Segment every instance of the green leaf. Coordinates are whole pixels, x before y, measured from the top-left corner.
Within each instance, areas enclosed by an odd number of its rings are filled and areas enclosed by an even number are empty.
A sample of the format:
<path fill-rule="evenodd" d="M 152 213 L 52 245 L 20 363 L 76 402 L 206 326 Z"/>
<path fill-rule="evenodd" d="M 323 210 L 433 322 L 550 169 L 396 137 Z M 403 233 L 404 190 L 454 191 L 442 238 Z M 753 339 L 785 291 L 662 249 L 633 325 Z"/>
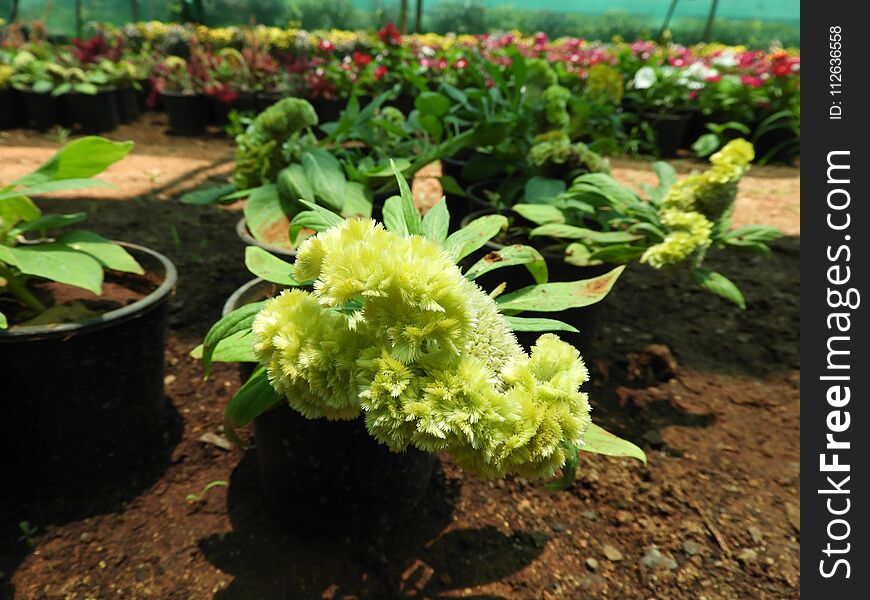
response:
<path fill-rule="evenodd" d="M 635 458 L 646 464 L 647 460 L 644 452 L 636 445 L 615 435 L 592 423 L 588 427 L 585 432 L 583 440 L 584 442 L 579 448 L 580 451 L 610 456 Z"/>
<path fill-rule="evenodd" d="M 87 254 L 72 249 L 64 244 L 56 243 L 49 243 L 29 246 L 20 246 L 7 248 L 7 255 L 12 257 L 12 262 L 23 274 L 36 276 L 85 289 L 97 295 L 101 293 L 103 277 L 103 267 L 96 259 Z"/>
<path fill-rule="evenodd" d="M 8 322 L 6 317 L 1 311 L 0 314 L 0 329 L 4 329 L 8 328 Z"/>
<path fill-rule="evenodd" d="M 4 200 L 21 196 L 31 196 L 62 191 L 91 188 L 96 187 L 116 187 L 112 184 L 98 180 L 86 179 L 64 179 L 66 180 L 48 181 L 12 191 L 0 193 L 0 200 Z"/>
<path fill-rule="evenodd" d="M 276 184 L 279 194 L 284 200 L 295 201 L 303 199 L 313 203 L 315 200 L 315 194 L 311 184 L 308 179 L 303 166 L 297 163 L 293 163 L 279 172 Z"/>
<path fill-rule="evenodd" d="M 95 233 L 87 231 L 75 231 L 65 233 L 58 238 L 57 242 L 78 251 L 89 255 L 95 259 L 105 268 L 118 271 L 140 274 L 144 274 L 144 270 L 134 257 L 128 253 L 124 247 Z"/>
<path fill-rule="evenodd" d="M 240 446 L 245 446 L 235 432 L 237 428 L 251 423 L 257 417 L 282 403 L 284 399 L 271 385 L 263 367 L 259 367 L 251 376 L 230 401 L 225 409 L 224 418 L 224 429 L 229 439 Z"/>
<path fill-rule="evenodd" d="M 391 159 L 390 164 L 397 181 L 400 192 L 402 211 L 409 235 L 422 235 L 423 233 L 421 216 L 414 203 L 412 193 L 407 181 L 398 168 L 395 162 Z"/>
<path fill-rule="evenodd" d="M 544 236 L 548 236 L 563 239 L 579 239 L 601 244 L 631 242 L 640 239 L 640 236 L 624 231 L 611 231 L 605 232 L 588 229 L 565 224 L 553 223 L 542 225 L 533 229 L 529 233 L 529 237 Z"/>
<path fill-rule="evenodd" d="M 15 236 L 28 231 L 41 231 L 63 227 L 77 223 L 86 219 L 87 215 L 83 212 L 58 215 L 47 215 L 31 220 L 25 221 L 16 227 L 10 230 L 9 234 Z"/>
<path fill-rule="evenodd" d="M 346 178 L 338 160 L 328 152 L 322 149 L 312 149 L 302 155 L 302 165 L 315 196 L 332 209 L 339 211 L 343 208 Z"/>
<path fill-rule="evenodd" d="M 691 270 L 690 277 L 704 289 L 711 292 L 736 304 L 742 309 L 746 308 L 745 300 L 742 294 L 735 284 L 724 276 L 716 272 L 698 268 Z"/>
<path fill-rule="evenodd" d="M 5 230 L 10 229 L 20 221 L 27 221 L 39 218 L 41 214 L 40 209 L 28 198 L 24 196 L 17 196 L 0 201 L 0 234 Z"/>
<path fill-rule="evenodd" d="M 572 443 L 563 441 L 561 444 L 566 450 L 566 455 L 565 464 L 561 467 L 562 474 L 560 479 L 549 483 L 545 485 L 545 489 L 552 491 L 560 491 L 568 489 L 574 483 L 576 476 L 576 470 L 579 462 L 578 447 Z"/>
<path fill-rule="evenodd" d="M 543 204 L 517 204 L 512 207 L 513 211 L 519 214 L 524 218 L 539 225 L 555 223 L 565 223 L 565 217 L 561 210 L 555 206 Z"/>
<path fill-rule="evenodd" d="M 616 245 L 605 247 L 594 251 L 590 256 L 590 260 L 616 264 L 626 264 L 642 255 L 645 249 L 642 247 L 627 245 Z"/>
<path fill-rule="evenodd" d="M 373 204 L 371 191 L 359 182 L 349 181 L 345 187 L 345 191 L 344 204 L 341 212 L 342 216 L 349 218 L 362 217 L 367 218 L 371 217 Z"/>
<path fill-rule="evenodd" d="M 285 204 L 280 198 L 275 185 L 271 184 L 253 189 L 243 210 L 248 229 L 256 240 L 280 248 L 289 250 L 294 247 L 289 236 L 290 220 L 288 216 Z"/>
<path fill-rule="evenodd" d="M 631 190 L 623 186 L 610 176 L 602 173 L 592 173 L 578 176 L 572 183 L 569 189 L 571 193 L 581 194 L 586 192 L 599 195 L 615 205 L 620 206 L 630 205 L 639 202 L 637 195 Z"/>
<path fill-rule="evenodd" d="M 523 245 L 511 245 L 489 253 L 468 269 L 465 275 L 468 279 L 472 280 L 486 273 L 499 268 L 516 265 L 525 265 L 538 284 L 546 283 L 548 279 L 548 271 L 546 261 L 537 249 Z"/>
<path fill-rule="evenodd" d="M 545 318 L 535 318 L 512 316 L 505 316 L 505 318 L 510 325 L 513 331 L 531 332 L 564 331 L 578 333 L 577 329 L 571 325 L 558 320 Z"/>
<path fill-rule="evenodd" d="M 310 229 L 316 232 L 324 231 L 343 222 L 344 218 L 324 208 L 312 203 L 301 201 L 305 205 L 312 209 L 310 210 L 301 212 L 294 216 L 289 231 L 290 241 L 295 244 L 299 234 L 304 229 Z"/>
<path fill-rule="evenodd" d="M 300 284 L 293 275 L 293 265 L 273 255 L 260 247 L 254 246 L 247 246 L 245 252 L 245 264 L 249 271 L 256 276 L 267 281 L 283 285 L 297 286 Z"/>
<path fill-rule="evenodd" d="M 386 199 L 382 212 L 383 216 L 383 222 L 386 229 L 395 233 L 406 238 L 409 234 L 407 224 L 404 217 L 402 204 L 402 200 L 400 196 L 392 196 Z"/>
<path fill-rule="evenodd" d="M 508 310 L 542 312 L 552 312 L 587 306 L 599 302 L 607 295 L 624 269 L 623 265 L 605 274 L 591 279 L 571 282 L 559 282 L 535 285 L 526 287 L 499 297 L 496 301 L 502 311 Z"/>
<path fill-rule="evenodd" d="M 705 157 L 715 152 L 721 144 L 719 136 L 714 133 L 707 133 L 700 136 L 691 146 L 691 148 L 695 155 L 699 157 Z"/>
<path fill-rule="evenodd" d="M 420 124 L 427 133 L 435 140 L 440 140 L 443 134 L 443 126 L 441 120 L 435 116 L 426 114 L 419 117 Z"/>
<path fill-rule="evenodd" d="M 202 188 L 183 194 L 179 199 L 182 204 L 195 205 L 206 205 L 215 204 L 224 201 L 224 197 L 234 191 L 234 186 L 231 184 L 221 184 Z"/>
<path fill-rule="evenodd" d="M 441 245 L 442 245 L 448 236 L 450 217 L 446 201 L 443 197 L 442 199 L 429 209 L 422 219 L 423 235 Z"/>
<path fill-rule="evenodd" d="M 103 172 L 107 167 L 125 157 L 133 149 L 133 141 L 117 142 L 96 136 L 87 136 L 68 143 L 62 148 L 50 159 L 32 173 L 17 179 L 14 183 L 28 186 L 45 182 L 74 179 L 86 179 Z"/>
<path fill-rule="evenodd" d="M 566 191 L 566 185 L 564 181 L 536 176 L 529 179 L 525 184 L 524 199 L 526 203 L 533 204 L 549 204 L 558 196 Z"/>
<path fill-rule="evenodd" d="M 451 103 L 449 99 L 445 96 L 436 92 L 423 92 L 415 100 L 415 108 L 423 114 L 438 118 L 443 117 L 450 109 Z"/>
<path fill-rule="evenodd" d="M 457 262 L 469 254 L 480 248 L 489 240 L 508 227 L 508 219 L 502 215 L 487 215 L 474 220 L 458 231 L 450 235 L 445 241 L 443 246 Z"/>
<path fill-rule="evenodd" d="M 217 345 L 220 341 L 237 333 L 250 330 L 256 316 L 266 302 L 262 301 L 245 305 L 224 316 L 211 327 L 204 340 L 202 356 L 206 379 L 210 373 L 213 354 Z"/>
<path fill-rule="evenodd" d="M 443 175 L 438 178 L 440 182 L 443 192 L 448 195 L 453 196 L 466 197 L 466 193 L 462 186 L 460 186 L 454 177 L 447 175 Z"/>
<path fill-rule="evenodd" d="M 214 350 L 211 358 L 212 362 L 259 362 L 253 349 L 254 341 L 254 334 L 249 330 L 245 331 L 241 331 L 219 341 Z M 203 354 L 204 345 L 200 344 L 189 353 L 190 358 L 201 359 Z"/>

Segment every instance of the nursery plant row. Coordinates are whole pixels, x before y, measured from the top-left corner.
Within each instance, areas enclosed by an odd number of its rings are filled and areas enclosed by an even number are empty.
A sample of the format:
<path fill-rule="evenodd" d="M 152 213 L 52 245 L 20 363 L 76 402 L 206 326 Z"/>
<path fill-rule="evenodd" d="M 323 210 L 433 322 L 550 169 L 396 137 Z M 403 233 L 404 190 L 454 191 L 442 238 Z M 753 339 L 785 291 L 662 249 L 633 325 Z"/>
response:
<path fill-rule="evenodd" d="M 574 38 L 548 39 L 546 35 L 401 35 L 390 23 L 376 33 L 283 29 L 259 26 L 226 28 L 140 23 L 118 28 L 98 25 L 92 38 L 52 44 L 37 23 L 26 30 L 15 23 L 0 30 L 0 101 L 3 127 L 27 125 L 43 129 L 57 123 L 91 132 L 105 131 L 137 114 L 133 96 L 139 95 L 143 104 L 167 109 L 175 133 L 200 134 L 209 122 L 225 124 L 231 111 L 255 114 L 282 97 L 301 97 L 312 102 L 324 122 L 335 121 L 350 97 L 356 96 L 362 104 L 384 93 L 408 117 L 420 95 L 436 94 L 456 102 L 458 92 L 508 87 L 519 78 L 543 90 L 540 96 L 527 99 L 558 109 L 563 104 L 569 107 L 566 129 L 600 153 L 646 153 L 669 157 L 680 148 L 691 148 L 697 156 L 709 156 L 732 138 L 745 137 L 756 145 L 757 161 L 788 160 L 798 151 L 800 124 L 800 58 L 797 51 L 782 49 L 759 50 L 710 44 L 690 47 L 649 42 L 591 41 Z"/>
<path fill-rule="evenodd" d="M 253 423 L 263 494 L 276 516 L 306 514 L 302 527 L 342 531 L 398 520 L 425 491 L 436 452 L 449 452 L 459 467 L 489 478 L 511 473 L 549 480 L 555 490 L 572 484 L 579 451 L 645 459 L 642 450 L 592 423 L 588 396 L 581 389 L 589 374 L 581 355 L 625 267 L 656 269 L 664 277 L 687 277 L 712 294 L 709 301 L 746 305 L 740 290 L 726 278 L 703 265 L 710 248 L 764 252 L 780 232 L 762 225 L 731 228 L 730 217 L 739 183 L 756 155 L 752 143 L 737 137 L 711 155 L 709 168 L 680 179 L 665 161 L 654 164 L 659 183 L 639 193 L 611 177 L 608 161 L 592 149 L 572 127 L 571 95 L 547 60 L 514 51 L 509 66 L 476 71 L 463 89 L 441 81 L 437 89 L 420 91 L 408 112 L 389 104 L 397 98 L 390 89 L 362 104 L 355 92 L 331 121 L 304 98 L 283 98 L 240 125 L 233 181 L 187 194 L 181 201 L 198 204 L 246 199 L 236 233 L 249 243 L 244 260 L 255 279 L 239 288 L 192 357 L 201 359 L 206 377 L 215 362 L 239 363 L 246 382 L 226 406 L 224 434 L 242 444 L 237 428 Z M 10 447 L 9 479 L 20 493 L 64 492 L 137 462 L 160 446 L 163 423 L 162 373 L 166 304 L 177 275 L 170 261 L 153 251 L 73 228 L 86 214 L 44 215 L 29 196 L 102 185 L 92 178 L 130 152 L 132 144 L 85 136 L 67 145 L 39 169 L 8 184 L 0 191 L 0 353 L 0 360 L 15 369 L 10 394 L 29 401 L 17 403 L 0 436 Z M 439 162 L 445 197 L 423 212 L 415 203 L 409 182 L 420 169 Z M 342 465 L 342 478 L 320 467 L 324 463 Z"/>

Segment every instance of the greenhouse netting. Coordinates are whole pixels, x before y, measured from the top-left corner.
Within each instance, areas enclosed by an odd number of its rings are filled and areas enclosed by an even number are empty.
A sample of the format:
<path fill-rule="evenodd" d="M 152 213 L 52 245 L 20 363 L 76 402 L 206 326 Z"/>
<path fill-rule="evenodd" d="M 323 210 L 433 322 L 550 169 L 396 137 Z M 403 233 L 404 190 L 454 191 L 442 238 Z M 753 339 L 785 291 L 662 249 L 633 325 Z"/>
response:
<path fill-rule="evenodd" d="M 44 21 L 52 35 L 72 36 L 86 31 L 90 22 L 106 22 L 120 24 L 137 20 L 198 21 L 213 27 L 255 23 L 310 29 L 374 29 L 389 20 L 402 25 L 408 31 L 479 33 L 503 30 L 542 31 L 553 37 L 572 36 L 606 40 L 618 36 L 624 39 L 659 37 L 667 30 L 675 41 L 686 44 L 710 41 L 764 48 L 773 43 L 796 47 L 800 45 L 799 0 L 611 0 L 602 3 L 589 0 L 550 0 L 544 10 L 536 0 L 500 1 L 496 0 L 295 0 L 55 0 L 0 0 L 0 18 L 9 21 L 13 17 L 23 22 Z"/>

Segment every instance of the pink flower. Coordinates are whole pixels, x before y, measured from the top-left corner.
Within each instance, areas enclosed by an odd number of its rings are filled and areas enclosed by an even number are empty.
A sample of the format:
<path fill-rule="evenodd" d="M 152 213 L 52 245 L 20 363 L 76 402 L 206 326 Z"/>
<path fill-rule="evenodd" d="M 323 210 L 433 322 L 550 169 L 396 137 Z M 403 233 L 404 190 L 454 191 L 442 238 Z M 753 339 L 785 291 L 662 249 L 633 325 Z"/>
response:
<path fill-rule="evenodd" d="M 713 74 L 715 75 L 710 75 L 704 79 L 706 82 L 715 83 L 721 81 L 722 77 L 720 74 Z"/>
<path fill-rule="evenodd" d="M 757 88 L 761 87 L 763 85 L 763 81 L 760 77 L 744 74 L 740 78 L 742 84 L 750 87 Z"/>
<path fill-rule="evenodd" d="M 465 69 L 468 65 L 468 60 L 463 57 L 458 59 L 457 59 L 454 65 L 455 68 L 461 70 Z"/>
<path fill-rule="evenodd" d="M 495 86 L 494 82 L 491 78 L 487 78 L 485 82 L 486 87 L 491 88 Z"/>

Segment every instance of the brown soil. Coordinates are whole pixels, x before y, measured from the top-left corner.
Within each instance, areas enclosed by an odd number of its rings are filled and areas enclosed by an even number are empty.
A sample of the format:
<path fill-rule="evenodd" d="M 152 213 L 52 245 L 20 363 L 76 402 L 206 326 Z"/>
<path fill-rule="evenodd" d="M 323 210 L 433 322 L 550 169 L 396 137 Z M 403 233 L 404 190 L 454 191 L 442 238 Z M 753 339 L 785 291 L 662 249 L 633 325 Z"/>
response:
<path fill-rule="evenodd" d="M 565 492 L 547 492 L 540 483 L 514 477 L 489 482 L 459 471 L 442 455 L 428 494 L 411 521 L 393 532 L 383 531 L 366 540 L 324 536 L 304 538 L 282 530 L 263 508 L 250 451 L 222 449 L 222 410 L 240 383 L 235 367 L 219 364 L 208 381 L 187 353 L 198 342 L 232 290 L 248 279 L 233 228 L 237 213 L 141 198 L 131 202 L 42 200 L 44 206 L 89 210 L 89 229 L 163 251 L 177 264 L 179 279 L 166 354 L 166 392 L 183 420 L 181 439 L 167 442 L 167 460 L 131 471 L 128 476 L 92 489 L 85 500 L 0 501 L 0 596 L 11 598 L 159 598 L 163 599 L 450 598 L 504 599 L 666 598 L 670 599 L 795 598 L 799 597 L 799 238 L 792 235 L 774 243 L 773 256 L 713 253 L 710 266 L 734 280 L 746 294 L 749 309 L 742 311 L 695 288 L 640 267 L 626 270 L 604 312 L 602 327 L 584 352 L 593 374 L 589 390 L 597 422 L 645 447 L 650 462 L 646 467 L 632 460 L 582 455 L 577 483 Z M 791 190 L 794 171 L 783 171 L 784 181 L 772 177 L 769 186 Z M 24 520 L 37 529 L 30 547 L 18 524 Z M 188 494 L 202 494 L 202 501 L 187 502 Z M 203 493 L 206 484 L 226 481 Z"/>

